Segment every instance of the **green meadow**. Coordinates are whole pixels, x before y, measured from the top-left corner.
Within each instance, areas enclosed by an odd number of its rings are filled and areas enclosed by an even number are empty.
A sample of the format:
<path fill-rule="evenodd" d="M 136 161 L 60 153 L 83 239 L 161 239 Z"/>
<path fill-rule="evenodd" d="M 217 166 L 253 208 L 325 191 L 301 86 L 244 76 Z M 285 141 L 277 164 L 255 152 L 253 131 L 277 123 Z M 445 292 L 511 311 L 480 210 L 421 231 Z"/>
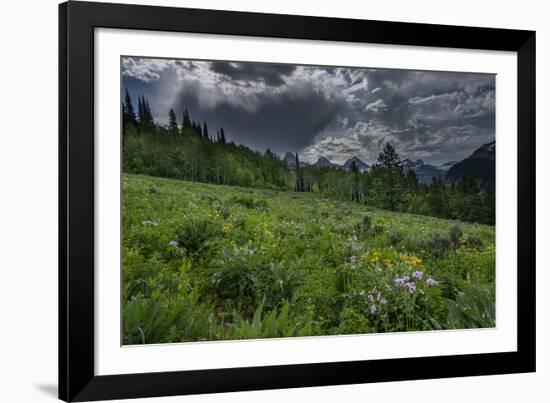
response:
<path fill-rule="evenodd" d="M 123 344 L 136 344 L 300 336 L 375 333 L 493 327 L 495 323 L 495 227 L 491 226 L 378 209 L 365 204 L 325 197 L 319 193 L 269 190 L 186 181 L 124 173 L 123 181 Z"/>

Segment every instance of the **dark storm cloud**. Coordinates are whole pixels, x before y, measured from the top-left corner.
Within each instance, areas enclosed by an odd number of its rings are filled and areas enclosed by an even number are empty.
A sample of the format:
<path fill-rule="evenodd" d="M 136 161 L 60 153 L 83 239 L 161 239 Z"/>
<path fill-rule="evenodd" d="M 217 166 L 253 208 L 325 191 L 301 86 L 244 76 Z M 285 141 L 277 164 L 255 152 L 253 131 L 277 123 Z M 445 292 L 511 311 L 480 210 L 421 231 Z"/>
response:
<path fill-rule="evenodd" d="M 175 108 L 179 110 L 188 109 L 191 115 L 202 122 L 206 120 L 211 130 L 223 126 L 229 140 L 242 144 L 248 145 L 263 152 L 269 147 L 275 152 L 282 153 L 290 150 L 298 151 L 309 145 L 317 135 L 331 123 L 344 105 L 340 102 L 328 102 L 321 93 L 316 92 L 310 87 L 303 87 L 296 91 L 289 91 L 275 95 L 268 93 L 261 93 L 255 96 L 252 102 L 256 105 L 256 109 L 248 110 L 237 104 L 229 102 L 221 102 L 209 109 L 201 107 L 202 88 L 198 85 L 188 88 L 180 93 L 175 103 Z"/>
<path fill-rule="evenodd" d="M 284 77 L 292 74 L 296 68 L 294 65 L 272 64 L 224 62 L 212 62 L 210 68 L 213 72 L 221 74 L 235 81 L 256 82 L 263 82 L 270 86 L 279 86 L 285 84 Z"/>
<path fill-rule="evenodd" d="M 479 146 L 495 138 L 495 76 L 486 74 L 300 66 L 274 64 L 189 61 L 157 59 L 129 58 L 123 61 L 123 74 L 124 84 L 135 98 L 139 92 L 148 94 L 155 118 L 162 123 L 166 122 L 167 111 L 172 107 L 180 114 L 186 107 L 196 120 L 207 120 L 211 133 L 222 125 L 231 140 L 262 151 L 268 147 L 277 152 L 300 151 L 306 160 L 313 161 L 322 155 L 340 162 L 355 155 L 372 162 L 386 142 L 391 142 L 404 157 L 419 158 L 435 163 L 463 159 Z"/>

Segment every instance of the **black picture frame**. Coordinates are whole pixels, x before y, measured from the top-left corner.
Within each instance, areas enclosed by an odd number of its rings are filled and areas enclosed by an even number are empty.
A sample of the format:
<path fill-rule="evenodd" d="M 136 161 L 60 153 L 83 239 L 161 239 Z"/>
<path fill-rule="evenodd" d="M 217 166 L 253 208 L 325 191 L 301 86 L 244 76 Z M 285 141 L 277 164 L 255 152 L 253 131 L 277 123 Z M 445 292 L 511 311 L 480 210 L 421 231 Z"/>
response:
<path fill-rule="evenodd" d="M 329 385 L 528 372 L 535 370 L 535 32 L 515 30 L 283 15 L 69 1 L 59 6 L 59 398 L 66 401 L 82 401 Z M 507 51 L 517 52 L 518 234 L 517 287 L 517 352 L 512 352 L 289 365 L 96 376 L 94 370 L 94 28 L 110 28 L 334 41 Z"/>

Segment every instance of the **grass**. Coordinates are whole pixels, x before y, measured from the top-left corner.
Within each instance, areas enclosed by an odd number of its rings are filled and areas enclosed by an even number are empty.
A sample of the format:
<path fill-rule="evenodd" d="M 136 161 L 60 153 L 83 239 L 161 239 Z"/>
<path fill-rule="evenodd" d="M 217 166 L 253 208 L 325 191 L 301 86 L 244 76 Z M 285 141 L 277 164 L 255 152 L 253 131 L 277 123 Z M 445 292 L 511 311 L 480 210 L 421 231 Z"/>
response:
<path fill-rule="evenodd" d="M 463 223 L 423 216 L 377 210 L 361 204 L 326 199 L 310 193 L 283 192 L 199 183 L 123 174 L 123 341 L 127 344 L 363 333 L 481 327 L 494 327 L 495 273 L 495 232 L 492 226 Z"/>

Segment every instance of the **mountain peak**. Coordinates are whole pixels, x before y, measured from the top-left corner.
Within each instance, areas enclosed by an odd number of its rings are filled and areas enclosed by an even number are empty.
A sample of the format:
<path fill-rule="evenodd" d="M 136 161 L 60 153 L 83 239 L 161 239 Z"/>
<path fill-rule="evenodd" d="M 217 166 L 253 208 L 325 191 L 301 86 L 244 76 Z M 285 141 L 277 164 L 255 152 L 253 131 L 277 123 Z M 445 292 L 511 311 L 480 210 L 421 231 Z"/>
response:
<path fill-rule="evenodd" d="M 359 158 L 355 156 L 346 161 L 344 165 L 345 170 L 350 170 L 352 166 L 353 162 L 354 163 L 360 171 L 365 171 L 369 169 L 369 165 L 364 162 Z"/>
<path fill-rule="evenodd" d="M 470 158 L 485 158 L 493 160 L 495 159 L 496 147 L 496 143 L 493 139 L 493 141 L 482 145 L 471 154 Z"/>
<path fill-rule="evenodd" d="M 496 142 L 492 141 L 481 146 L 474 151 L 469 157 L 454 165 L 446 172 L 446 181 L 452 183 L 464 176 L 474 177 L 478 183 L 482 188 L 491 189 L 495 188 L 495 165 Z"/>
<path fill-rule="evenodd" d="M 314 165 L 315 165 L 320 168 L 335 168 L 339 167 L 338 165 L 333 163 L 325 157 L 324 156 L 320 156 L 317 161 Z"/>

